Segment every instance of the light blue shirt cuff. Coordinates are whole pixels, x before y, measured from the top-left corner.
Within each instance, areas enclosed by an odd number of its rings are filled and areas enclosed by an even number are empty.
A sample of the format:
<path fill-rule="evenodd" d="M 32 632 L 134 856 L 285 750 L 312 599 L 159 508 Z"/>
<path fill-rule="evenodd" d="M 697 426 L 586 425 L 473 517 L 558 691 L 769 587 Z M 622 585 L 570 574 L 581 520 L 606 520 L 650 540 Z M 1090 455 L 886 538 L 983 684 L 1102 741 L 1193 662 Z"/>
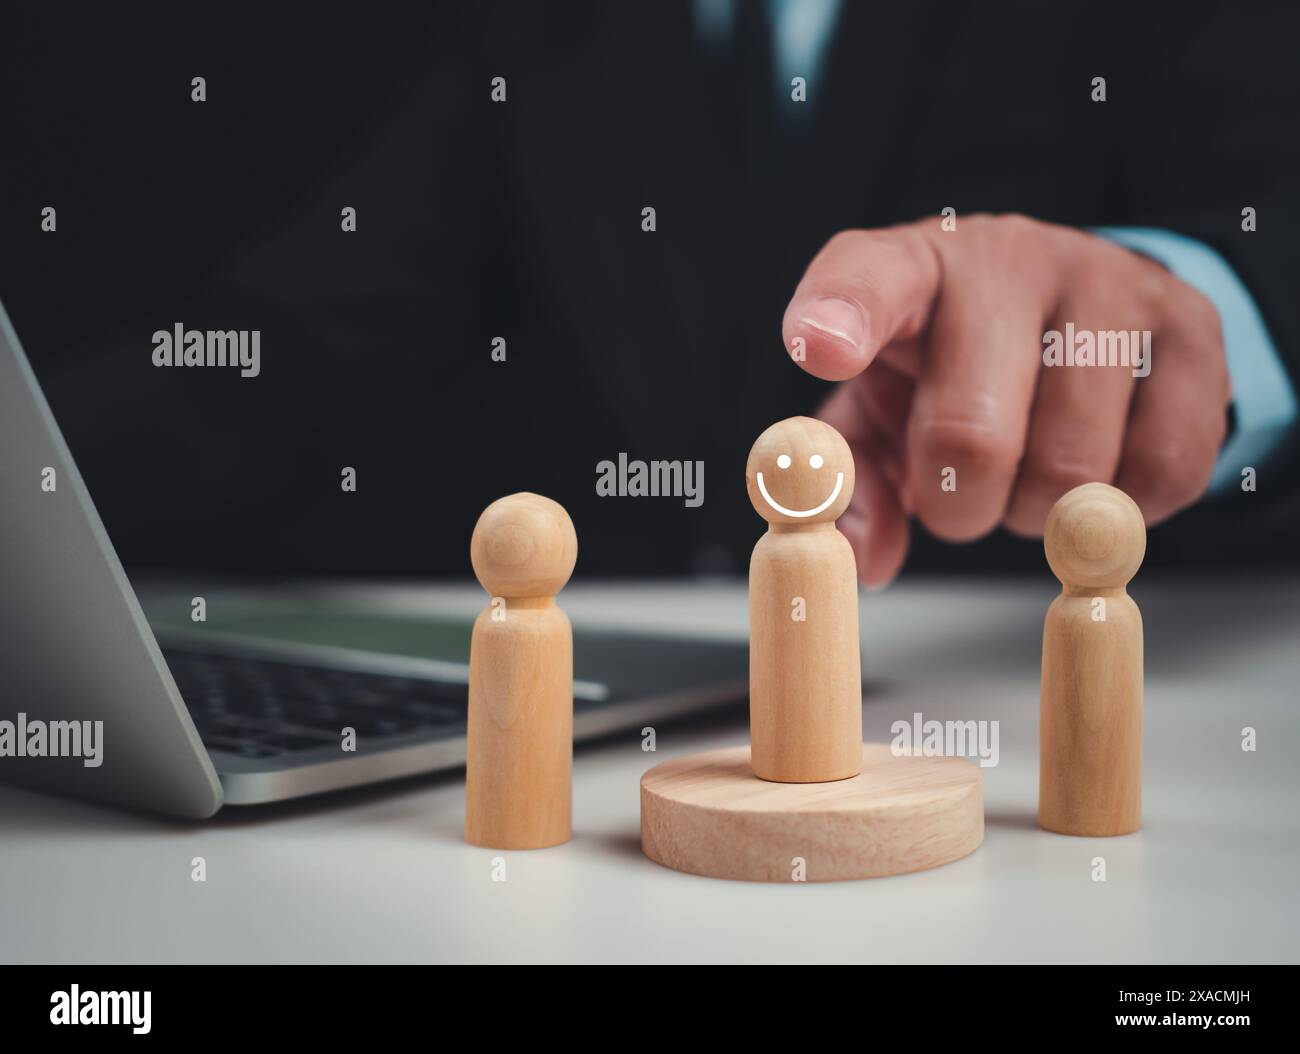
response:
<path fill-rule="evenodd" d="M 1221 320 L 1227 365 L 1233 388 L 1236 430 L 1220 453 L 1210 485 L 1210 494 L 1220 494 L 1240 484 L 1241 470 L 1247 466 L 1257 467 L 1276 451 L 1297 418 L 1297 400 L 1289 376 L 1252 296 L 1226 261 L 1209 246 L 1183 235 L 1154 228 L 1097 228 L 1093 233 L 1160 262 L 1172 273 L 1207 297 L 1215 305 Z"/>

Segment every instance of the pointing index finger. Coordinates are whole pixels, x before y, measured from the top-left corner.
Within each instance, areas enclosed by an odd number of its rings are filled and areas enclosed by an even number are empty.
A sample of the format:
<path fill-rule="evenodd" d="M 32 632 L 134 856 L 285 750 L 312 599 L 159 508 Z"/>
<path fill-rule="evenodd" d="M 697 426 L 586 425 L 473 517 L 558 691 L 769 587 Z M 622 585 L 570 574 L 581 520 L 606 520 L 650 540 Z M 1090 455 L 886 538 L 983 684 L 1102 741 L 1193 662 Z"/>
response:
<path fill-rule="evenodd" d="M 850 230 L 835 235 L 810 263 L 786 310 L 783 323 L 784 345 L 806 371 L 826 380 L 842 380 L 857 375 L 890 343 L 915 339 L 924 330 L 941 285 L 942 271 L 939 256 L 918 223 L 879 230 Z"/>

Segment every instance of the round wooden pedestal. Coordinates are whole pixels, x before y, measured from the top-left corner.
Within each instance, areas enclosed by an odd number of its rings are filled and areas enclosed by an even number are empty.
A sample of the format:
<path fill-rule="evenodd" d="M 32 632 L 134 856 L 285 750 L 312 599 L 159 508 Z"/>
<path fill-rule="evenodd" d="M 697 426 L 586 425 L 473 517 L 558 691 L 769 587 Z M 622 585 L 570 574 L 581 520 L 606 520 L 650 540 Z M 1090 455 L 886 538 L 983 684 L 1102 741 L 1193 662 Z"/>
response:
<path fill-rule="evenodd" d="M 935 867 L 968 855 L 983 842 L 982 772 L 965 759 L 940 757 L 895 757 L 887 744 L 863 744 L 864 768 L 858 776 L 836 782 L 791 784 L 762 781 L 753 775 L 747 745 L 670 760 L 646 772 L 641 781 L 641 845 L 648 858 L 676 870 L 710 877 L 771 882 L 849 880 L 906 873 Z"/>

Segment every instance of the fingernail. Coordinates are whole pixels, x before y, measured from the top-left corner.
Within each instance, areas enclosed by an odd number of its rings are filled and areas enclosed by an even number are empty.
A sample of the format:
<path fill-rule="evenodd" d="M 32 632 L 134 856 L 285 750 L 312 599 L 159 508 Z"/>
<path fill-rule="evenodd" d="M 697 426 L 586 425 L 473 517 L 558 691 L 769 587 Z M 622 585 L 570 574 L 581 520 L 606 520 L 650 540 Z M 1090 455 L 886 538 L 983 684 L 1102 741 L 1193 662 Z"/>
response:
<path fill-rule="evenodd" d="M 859 351 L 865 346 L 866 322 L 863 311 L 856 305 L 838 297 L 825 297 L 811 301 L 799 319 L 804 324 L 850 344 Z"/>

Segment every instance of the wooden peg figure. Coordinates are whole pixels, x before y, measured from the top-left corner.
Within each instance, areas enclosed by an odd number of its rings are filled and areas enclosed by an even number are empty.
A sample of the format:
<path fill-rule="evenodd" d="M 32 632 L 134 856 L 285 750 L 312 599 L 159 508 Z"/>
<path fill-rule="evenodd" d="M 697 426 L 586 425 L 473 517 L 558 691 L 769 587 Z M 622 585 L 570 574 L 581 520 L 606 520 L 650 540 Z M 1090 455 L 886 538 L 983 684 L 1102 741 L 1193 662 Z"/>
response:
<path fill-rule="evenodd" d="M 750 566 L 750 707 L 752 768 L 755 775 L 769 781 L 795 783 L 836 781 L 856 776 L 862 769 L 861 679 L 856 564 L 850 544 L 836 528 L 836 521 L 848 506 L 854 488 L 854 463 L 848 444 L 830 424 L 798 416 L 776 423 L 760 435 L 747 458 L 746 481 L 751 503 L 770 526 L 753 551 Z"/>
<path fill-rule="evenodd" d="M 1048 831 L 1081 836 L 1111 836 L 1131 833 L 1141 828 L 1141 762 L 1143 719 L 1143 629 L 1140 611 L 1125 589 L 1142 562 L 1146 541 L 1144 520 L 1137 504 L 1122 491 L 1101 483 L 1089 483 L 1071 490 L 1056 503 L 1046 522 L 1044 544 L 1048 564 L 1064 587 L 1047 612 L 1044 629 L 1040 713 L 1040 755 L 1039 824 Z"/>
<path fill-rule="evenodd" d="M 492 502 L 479 517 L 471 541 L 471 561 L 477 578 L 493 599 L 473 627 L 470 661 L 466 793 L 466 840 L 473 845 L 504 849 L 532 849 L 560 844 L 571 838 L 573 672 L 571 624 L 554 597 L 570 578 L 577 556 L 577 536 L 566 510 L 555 501 L 532 493 L 517 493 Z"/>

